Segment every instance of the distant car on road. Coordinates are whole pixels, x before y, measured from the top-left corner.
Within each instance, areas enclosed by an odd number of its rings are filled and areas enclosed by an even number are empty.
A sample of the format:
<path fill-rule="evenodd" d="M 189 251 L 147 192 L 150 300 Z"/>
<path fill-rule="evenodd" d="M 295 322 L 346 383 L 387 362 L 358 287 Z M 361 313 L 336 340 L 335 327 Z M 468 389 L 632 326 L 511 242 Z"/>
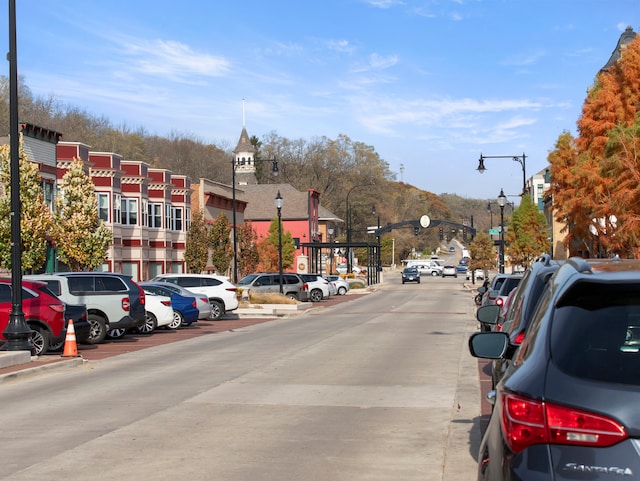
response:
<path fill-rule="evenodd" d="M 402 272 L 402 284 L 405 284 L 407 282 L 415 282 L 420 283 L 420 273 L 416 267 L 405 267 Z"/>
<path fill-rule="evenodd" d="M 446 266 L 443 266 L 442 275 L 443 279 L 445 277 L 457 277 L 458 274 L 455 266 L 451 265 L 445 265 Z"/>

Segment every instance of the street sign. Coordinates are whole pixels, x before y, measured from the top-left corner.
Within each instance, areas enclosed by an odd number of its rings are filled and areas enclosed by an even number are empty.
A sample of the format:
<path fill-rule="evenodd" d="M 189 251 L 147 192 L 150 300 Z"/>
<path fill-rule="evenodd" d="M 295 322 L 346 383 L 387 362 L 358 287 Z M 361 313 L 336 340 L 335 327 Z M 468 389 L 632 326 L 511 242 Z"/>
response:
<path fill-rule="evenodd" d="M 497 229 L 490 229 L 489 231 L 489 235 L 499 235 L 500 231 Z"/>

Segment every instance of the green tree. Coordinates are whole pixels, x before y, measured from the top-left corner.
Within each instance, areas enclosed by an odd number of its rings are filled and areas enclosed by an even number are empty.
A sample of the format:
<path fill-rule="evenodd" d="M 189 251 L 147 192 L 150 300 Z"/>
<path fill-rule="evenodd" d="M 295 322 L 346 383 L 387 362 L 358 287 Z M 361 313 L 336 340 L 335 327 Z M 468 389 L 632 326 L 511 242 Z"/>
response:
<path fill-rule="evenodd" d="M 529 196 L 523 196 L 520 205 L 512 215 L 510 228 L 505 237 L 506 247 L 505 252 L 509 257 L 513 265 L 518 265 L 526 267 L 537 257 L 542 254 L 549 251 L 550 246 L 549 233 L 544 213 L 540 212 Z"/>
<path fill-rule="evenodd" d="M 24 151 L 21 136 L 19 151 L 20 197 L 21 202 L 20 223 L 21 261 L 23 270 L 40 269 L 46 261 L 47 243 L 46 235 L 50 232 L 53 223 L 51 211 L 45 203 L 38 166 L 34 163 L 29 161 Z M 9 145 L 2 145 L 0 149 L 0 181 L 4 186 L 4 192 L 0 199 L 0 266 L 6 269 L 11 269 L 12 260 L 11 233 L 11 188 L 10 149 Z"/>
<path fill-rule="evenodd" d="M 478 269 L 484 270 L 485 272 L 494 267 L 496 263 L 496 251 L 493 241 L 487 232 L 481 231 L 476 236 L 469 246 L 469 253 L 471 257 L 469 264 L 469 269 L 473 270 Z"/>
<path fill-rule="evenodd" d="M 237 261 L 239 274 L 242 277 L 257 270 L 259 263 L 259 258 L 257 236 L 250 222 L 247 222 L 238 227 L 236 237 L 237 235 L 237 253 L 238 257 Z"/>
<path fill-rule="evenodd" d="M 92 180 L 85 172 L 84 162 L 75 159 L 59 183 L 60 192 L 55 201 L 54 225 L 52 231 L 56 244 L 58 256 L 61 262 L 67 265 L 71 270 L 76 271 L 95 268 L 104 263 L 110 245 L 113 239 L 112 233 L 99 217 L 96 197 Z"/>
<path fill-rule="evenodd" d="M 221 273 L 227 273 L 231 262 L 233 258 L 233 249 L 230 237 L 231 231 L 231 226 L 224 212 L 221 211 L 210 228 L 209 235 L 209 242 L 211 250 L 212 262 L 216 268 L 216 272 Z"/>
<path fill-rule="evenodd" d="M 209 229 L 204 218 L 204 213 L 202 209 L 192 211 L 191 224 L 186 236 L 184 259 L 186 263 L 187 271 L 195 273 L 199 273 L 204 271 L 208 262 Z"/>

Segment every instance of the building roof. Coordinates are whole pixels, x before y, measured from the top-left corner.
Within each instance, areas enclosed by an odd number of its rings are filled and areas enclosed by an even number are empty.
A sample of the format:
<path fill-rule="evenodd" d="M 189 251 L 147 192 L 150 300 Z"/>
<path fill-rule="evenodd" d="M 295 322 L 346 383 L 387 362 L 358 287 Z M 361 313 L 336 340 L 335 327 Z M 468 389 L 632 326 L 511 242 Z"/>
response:
<path fill-rule="evenodd" d="M 237 146 L 233 152 L 236 154 L 243 152 L 251 153 L 255 153 L 255 147 L 251 144 L 246 128 L 243 127 Z"/>
<path fill-rule="evenodd" d="M 635 38 L 636 34 L 630 25 L 625 30 L 621 35 L 617 44 L 611 56 L 608 61 L 605 65 L 601 70 L 606 70 L 612 66 L 620 59 L 621 53 L 625 46 Z"/>
<path fill-rule="evenodd" d="M 270 220 L 277 216 L 277 210 L 275 204 L 275 198 L 279 190 L 283 199 L 283 206 L 281 212 L 282 218 L 290 220 L 297 219 L 309 219 L 309 193 L 299 191 L 289 184 L 254 184 L 252 185 L 243 185 L 244 197 L 248 204 L 244 214 L 245 221 L 257 220 Z"/>

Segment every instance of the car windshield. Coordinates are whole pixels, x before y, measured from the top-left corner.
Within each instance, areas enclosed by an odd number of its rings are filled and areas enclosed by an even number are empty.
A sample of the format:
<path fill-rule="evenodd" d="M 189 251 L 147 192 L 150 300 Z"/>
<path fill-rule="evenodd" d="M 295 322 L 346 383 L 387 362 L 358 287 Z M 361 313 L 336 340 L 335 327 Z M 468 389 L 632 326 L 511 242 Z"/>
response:
<path fill-rule="evenodd" d="M 618 284 L 609 285 L 598 283 L 583 283 L 561 301 L 554 314 L 551 337 L 551 351 L 553 360 L 558 367 L 569 375 L 591 380 L 640 386 L 640 290 L 637 284 L 622 285 Z"/>
<path fill-rule="evenodd" d="M 249 275 L 248 275 L 239 280 L 238 284 L 241 285 L 250 285 L 253 281 L 258 275 L 259 274 L 251 274 Z"/>

